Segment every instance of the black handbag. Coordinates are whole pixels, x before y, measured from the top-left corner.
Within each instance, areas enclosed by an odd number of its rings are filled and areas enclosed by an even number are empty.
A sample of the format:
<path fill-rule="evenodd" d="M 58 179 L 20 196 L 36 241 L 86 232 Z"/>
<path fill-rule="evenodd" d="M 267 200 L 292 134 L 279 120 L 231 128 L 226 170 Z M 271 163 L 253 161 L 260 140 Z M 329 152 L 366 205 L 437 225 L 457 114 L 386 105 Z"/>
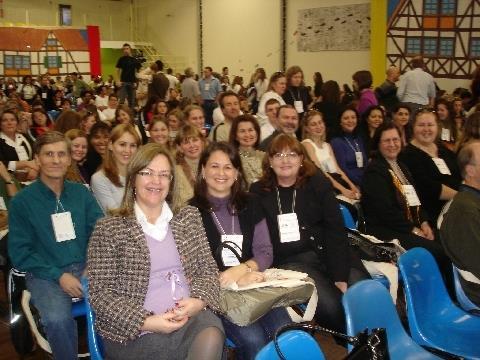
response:
<path fill-rule="evenodd" d="M 396 245 L 397 244 L 387 242 L 377 243 L 373 242 L 370 240 L 357 230 L 347 228 L 347 234 L 350 245 L 360 258 L 364 260 L 371 261 L 380 262 L 397 263 L 398 257 L 405 251 Z"/>
<path fill-rule="evenodd" d="M 280 349 L 278 342 L 278 337 L 284 332 L 290 330 L 303 330 L 309 332 L 312 336 L 314 332 L 318 332 L 330 334 L 339 339 L 345 341 L 353 346 L 353 348 L 349 354 L 345 358 L 345 360 L 390 360 L 388 349 L 386 331 L 384 328 L 378 328 L 372 329 L 370 333 L 366 329 L 355 336 L 350 336 L 309 323 L 299 323 L 297 324 L 289 324 L 284 326 L 277 330 L 274 337 L 274 344 L 278 355 L 281 360 L 287 360 Z"/>

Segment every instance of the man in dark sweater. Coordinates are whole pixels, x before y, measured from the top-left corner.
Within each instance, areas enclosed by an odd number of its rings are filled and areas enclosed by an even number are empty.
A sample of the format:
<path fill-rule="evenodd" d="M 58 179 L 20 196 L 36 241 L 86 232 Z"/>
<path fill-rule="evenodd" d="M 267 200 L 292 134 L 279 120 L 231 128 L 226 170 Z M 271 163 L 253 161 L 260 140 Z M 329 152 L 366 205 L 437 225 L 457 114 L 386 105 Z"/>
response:
<path fill-rule="evenodd" d="M 442 243 L 446 253 L 460 271 L 461 278 L 460 281 L 463 289 L 472 302 L 480 307 L 480 189 L 480 142 L 476 141 L 465 146 L 460 152 L 458 156 L 458 161 L 464 182 L 460 187 L 458 192 L 453 199 L 443 219 L 440 231 Z"/>
<path fill-rule="evenodd" d="M 130 45 L 128 43 L 124 43 L 122 50 L 124 55 L 118 59 L 116 66 L 117 70 L 118 84 L 120 88 L 120 103 L 124 103 L 126 97 L 128 102 L 128 106 L 133 109 L 135 105 L 135 93 L 136 73 L 140 68 L 141 66 L 138 60 L 133 57 Z"/>

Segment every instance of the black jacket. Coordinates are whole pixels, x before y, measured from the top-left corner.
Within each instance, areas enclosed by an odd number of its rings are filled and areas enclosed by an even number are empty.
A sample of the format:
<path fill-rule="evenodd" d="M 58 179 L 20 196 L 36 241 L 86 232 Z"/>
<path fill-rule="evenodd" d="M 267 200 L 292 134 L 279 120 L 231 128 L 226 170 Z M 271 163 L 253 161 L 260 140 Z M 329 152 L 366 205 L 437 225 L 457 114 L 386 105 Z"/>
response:
<path fill-rule="evenodd" d="M 288 263 L 291 255 L 315 250 L 334 281 L 347 281 L 350 269 L 349 258 L 349 247 L 341 213 L 331 183 L 323 174 L 317 172 L 314 176 L 310 177 L 301 187 L 297 188 L 295 206 L 295 211 L 299 222 L 301 239 L 295 242 L 280 243 L 277 218 L 279 212 L 277 200 L 277 194 L 275 188 L 269 190 L 262 188 L 260 182 L 253 183 L 249 191 L 260 195 L 260 203 L 265 213 L 273 247 L 274 259 L 274 265 L 279 266 L 283 263 Z"/>

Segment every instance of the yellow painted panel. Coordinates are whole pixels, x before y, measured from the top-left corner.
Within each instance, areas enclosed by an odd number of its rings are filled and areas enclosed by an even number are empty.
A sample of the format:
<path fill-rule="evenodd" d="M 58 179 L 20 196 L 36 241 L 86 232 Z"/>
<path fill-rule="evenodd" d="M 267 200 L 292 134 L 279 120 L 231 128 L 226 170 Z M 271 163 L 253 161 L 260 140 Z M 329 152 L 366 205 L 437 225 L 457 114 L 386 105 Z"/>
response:
<path fill-rule="evenodd" d="M 386 33 L 387 27 L 387 0 L 378 0 L 374 1 L 371 1 L 371 37 L 370 41 L 371 43 L 370 47 L 371 59 L 370 61 L 371 65 L 371 71 L 373 78 L 373 85 L 376 86 L 380 85 L 385 79 L 386 61 L 387 39 Z"/>

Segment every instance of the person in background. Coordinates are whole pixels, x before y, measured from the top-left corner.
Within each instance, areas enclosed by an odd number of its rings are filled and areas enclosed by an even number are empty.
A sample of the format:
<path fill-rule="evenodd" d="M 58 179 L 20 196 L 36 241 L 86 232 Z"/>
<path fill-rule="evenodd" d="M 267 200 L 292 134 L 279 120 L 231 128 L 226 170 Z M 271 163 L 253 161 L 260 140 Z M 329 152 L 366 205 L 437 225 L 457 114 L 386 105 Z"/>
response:
<path fill-rule="evenodd" d="M 111 128 L 103 122 L 97 122 L 91 129 L 88 138 L 88 146 L 87 157 L 84 165 L 86 172 L 86 179 L 89 184 L 90 182 L 91 176 L 100 169 L 107 150 L 110 137 Z"/>
<path fill-rule="evenodd" d="M 322 114 L 312 109 L 305 114 L 303 125 L 303 139 L 302 143 L 310 159 L 324 174 L 331 182 L 336 192 L 341 194 L 349 199 L 356 200 L 360 199 L 361 194 L 359 190 L 339 167 L 332 149 L 329 143 L 325 141 L 326 135 L 326 129 Z"/>
<path fill-rule="evenodd" d="M 385 115 L 383 107 L 376 105 L 378 106 L 371 106 L 365 110 L 362 116 L 362 121 L 359 128 L 361 137 L 362 135 L 366 148 L 366 152 L 369 159 L 371 157 L 372 141 L 374 134 L 376 130 L 380 125 L 384 123 L 385 119 Z"/>
<path fill-rule="evenodd" d="M 112 124 L 114 122 L 115 118 L 115 113 L 118 106 L 118 97 L 114 94 L 110 94 L 108 98 L 107 108 L 103 109 L 99 114 L 101 120 L 108 123 L 108 124 Z"/>
<path fill-rule="evenodd" d="M 340 88 L 337 82 L 332 80 L 328 80 L 322 85 L 321 94 L 321 100 L 315 103 L 313 107 L 316 111 L 320 112 L 323 116 L 326 128 L 326 140 L 329 141 L 339 133 L 339 122 L 340 114 L 344 108 L 344 106 L 341 102 L 341 95 Z"/>
<path fill-rule="evenodd" d="M 436 114 L 430 110 L 426 109 L 420 109 L 415 116 L 412 124 L 413 134 L 412 139 L 400 155 L 399 160 L 405 164 L 412 174 L 412 178 L 415 183 L 419 198 L 430 219 L 435 223 L 438 216 L 442 208 L 446 202 L 454 197 L 461 182 L 461 178 L 454 153 L 446 148 L 438 139 L 440 126 Z"/>
<path fill-rule="evenodd" d="M 409 122 L 410 114 L 410 110 L 409 106 L 402 103 L 397 103 L 392 109 L 391 115 L 392 117 L 392 121 L 398 129 L 400 131 L 400 135 L 402 143 L 402 147 L 405 147 L 410 141 L 412 135 L 412 131 Z"/>
<path fill-rule="evenodd" d="M 95 124 L 98 120 L 96 115 L 94 113 L 88 112 L 84 112 L 81 116 L 80 128 L 88 135 L 90 134 L 91 129 Z"/>
<path fill-rule="evenodd" d="M 135 108 L 135 91 L 136 73 L 140 68 L 141 66 L 137 59 L 132 56 L 131 46 L 127 43 L 122 46 L 123 56 L 119 58 L 116 65 L 117 73 L 117 77 L 118 81 L 117 84 L 120 88 L 119 93 L 120 99 L 120 103 L 123 104 L 127 98 L 129 108 Z"/>
<path fill-rule="evenodd" d="M 281 106 L 278 100 L 272 98 L 268 100 L 265 104 L 265 112 L 268 119 L 260 125 L 261 129 L 260 141 L 262 141 L 269 137 L 272 133 L 276 131 L 278 127 L 277 118 L 277 114 L 278 110 Z"/>
<path fill-rule="evenodd" d="M 315 72 L 313 76 L 314 85 L 313 89 L 314 101 L 315 103 L 321 100 L 321 90 L 324 83 L 323 78 L 320 72 Z"/>
<path fill-rule="evenodd" d="M 185 123 L 196 127 L 201 132 L 203 136 L 207 136 L 207 130 L 205 126 L 205 118 L 203 109 L 200 106 L 196 105 L 190 105 L 185 108 L 184 112 L 185 116 Z"/>
<path fill-rule="evenodd" d="M 287 81 L 284 72 L 275 72 L 270 78 L 267 90 L 262 96 L 259 103 L 258 107 L 257 116 L 261 123 L 267 121 L 266 108 L 266 102 L 271 99 L 275 99 L 282 105 L 286 104 L 282 97 L 286 90 L 287 86 Z"/>
<path fill-rule="evenodd" d="M 53 127 L 54 130 L 65 134 L 68 130 L 73 129 L 80 129 L 81 125 L 82 119 L 81 115 L 77 112 L 73 111 L 65 111 L 60 114 L 55 123 Z"/>
<path fill-rule="evenodd" d="M 256 114 L 258 110 L 258 106 L 261 99 L 264 93 L 267 92 L 268 88 L 269 82 L 267 78 L 266 73 L 264 68 L 257 68 L 253 77 L 253 83 L 255 91 L 255 97 L 253 102 L 252 103 L 252 109 L 254 114 Z"/>
<path fill-rule="evenodd" d="M 23 77 L 22 84 L 18 91 L 20 94 L 23 100 L 30 104 L 32 103 L 36 96 L 38 91 L 37 87 L 33 85 L 32 81 L 32 77 L 29 75 Z"/>
<path fill-rule="evenodd" d="M 208 139 L 212 141 L 227 141 L 229 137 L 231 126 L 234 119 L 240 115 L 240 111 L 239 96 L 235 93 L 231 91 L 227 91 L 220 94 L 218 101 L 220 105 L 220 108 L 224 116 L 224 120 L 218 124 L 211 130 L 209 134 Z"/>
<path fill-rule="evenodd" d="M 206 66 L 203 71 L 204 76 L 198 83 L 203 108 L 205 116 L 206 123 L 212 126 L 213 124 L 213 110 L 215 109 L 217 96 L 222 92 L 221 86 L 219 80 L 213 76 L 213 70 L 210 66 Z"/>
<path fill-rule="evenodd" d="M 97 90 L 97 94 L 95 97 L 95 105 L 99 111 L 102 111 L 108 108 L 109 95 L 108 94 L 108 86 L 106 85 L 101 85 Z"/>
<path fill-rule="evenodd" d="M 183 98 L 186 98 L 190 100 L 191 104 L 199 104 L 201 101 L 201 94 L 199 88 L 198 82 L 193 78 L 194 74 L 194 70 L 190 67 L 184 70 L 185 77 L 181 84 L 181 91 Z"/>
<path fill-rule="evenodd" d="M 106 357 L 113 359 L 204 359 L 221 360 L 225 338 L 221 321 L 212 313 L 219 311 L 219 290 L 218 274 L 211 256 L 200 218 L 193 212 L 185 212 L 174 218 L 166 200 L 170 193 L 172 179 L 174 175 L 174 166 L 166 150 L 158 144 L 147 144 L 140 149 L 132 159 L 126 174 L 126 191 L 119 209 L 97 223 L 88 248 L 88 270 L 90 299 L 96 314 L 96 326 L 103 341 Z"/>
<path fill-rule="evenodd" d="M 70 147 L 64 135 L 51 130 L 38 138 L 34 149 L 35 159 L 40 169 L 40 174 L 38 179 L 15 196 L 10 203 L 9 214 L 9 234 L 8 251 L 14 267 L 20 271 L 26 272 L 26 286 L 31 295 L 31 299 L 40 315 L 40 320 L 55 359 L 77 359 L 78 348 L 77 325 L 72 316 L 72 298 L 84 296 L 79 278 L 84 274 L 88 241 L 97 220 L 102 216 L 102 212 L 91 193 L 82 185 L 66 181 L 65 176 L 71 160 Z"/>
<path fill-rule="evenodd" d="M 252 184 L 250 191 L 260 196 L 260 204 L 265 213 L 273 249 L 273 267 L 305 272 L 314 280 L 319 296 L 315 317 L 316 322 L 320 325 L 336 331 L 345 332 L 345 315 L 341 301 L 342 295 L 348 287 L 361 280 L 370 278 L 361 262 L 349 249 L 342 216 L 330 182 L 315 166 L 309 159 L 302 145 L 293 137 L 281 133 L 270 143 L 263 165 L 263 176 L 259 181 Z M 289 232 L 282 231 L 286 226 L 293 231 Z"/>
<path fill-rule="evenodd" d="M 238 151 L 240 156 L 244 177 L 248 187 L 262 176 L 262 163 L 265 153 L 257 149 L 260 138 L 260 130 L 257 120 L 251 115 L 240 115 L 233 121 L 228 142 L 234 146 Z"/>
<path fill-rule="evenodd" d="M 453 106 L 452 102 L 445 98 L 441 98 L 436 101 L 436 108 L 435 108 L 440 126 L 439 131 L 440 139 L 445 147 L 446 147 L 450 150 L 454 150 L 455 146 L 458 141 L 457 127 L 456 127 L 454 115 L 455 115 Z"/>
<path fill-rule="evenodd" d="M 331 140 L 331 145 L 339 166 L 349 179 L 357 186 L 361 185 L 362 178 L 368 159 L 363 138 L 358 135 L 358 112 L 352 107 L 345 109 L 340 115 L 340 131 L 339 135 Z"/>
<path fill-rule="evenodd" d="M 166 101 L 160 99 L 159 101 L 158 99 L 154 106 L 153 115 L 155 117 L 161 117 L 166 118 L 166 114 L 168 113 L 168 106 Z"/>
<path fill-rule="evenodd" d="M 115 121 L 113 124 L 114 127 L 119 124 L 129 124 L 135 128 L 137 135 L 141 138 L 142 144 L 148 143 L 148 137 L 145 130 L 144 125 L 140 122 L 136 123 L 132 109 L 125 105 L 126 104 L 122 104 L 117 107 L 115 114 Z"/>
<path fill-rule="evenodd" d="M 480 140 L 480 112 L 475 112 L 469 116 L 466 120 L 463 133 L 459 142 L 456 149 L 457 153 L 467 144 L 476 140 Z"/>
<path fill-rule="evenodd" d="M 88 147 L 88 142 L 86 133 L 79 129 L 70 129 L 65 134 L 66 139 L 69 139 L 71 148 L 71 163 L 67 171 L 65 178 L 70 181 L 77 182 L 88 186 L 88 182 L 86 181 L 87 175 L 85 167 L 83 166 L 86 159 Z"/>
<path fill-rule="evenodd" d="M 167 121 L 163 118 L 155 118 L 150 126 L 150 142 L 159 144 L 163 146 L 170 152 L 171 156 L 175 155 L 175 151 L 174 144 L 170 142 L 169 129 Z"/>
<path fill-rule="evenodd" d="M 296 133 L 299 127 L 299 121 L 298 114 L 294 107 L 290 105 L 283 105 L 278 108 L 277 114 L 277 119 L 278 129 L 274 131 L 271 135 L 262 141 L 259 146 L 260 151 L 261 150 L 265 152 L 271 142 L 278 134 L 283 133 L 296 138 Z"/>
<path fill-rule="evenodd" d="M 388 116 L 390 116 L 393 109 L 399 102 L 397 95 L 397 88 L 396 84 L 400 77 L 400 69 L 396 66 L 390 66 L 386 72 L 386 78 L 384 82 L 378 87 L 374 91 L 380 105 L 384 107 Z"/>
<path fill-rule="evenodd" d="M 119 207 L 124 194 L 125 184 L 125 178 L 128 164 L 138 148 L 141 144 L 140 138 L 131 124 L 122 124 L 115 127 L 112 131 L 108 145 L 108 149 L 105 155 L 101 169 L 94 174 L 91 179 L 91 187 L 94 194 L 100 205 L 105 212 Z"/>
<path fill-rule="evenodd" d="M 49 131 L 53 128 L 53 124 L 47 113 L 42 109 L 32 110 L 32 123 L 31 132 L 34 137 L 37 138 L 44 134 L 44 133 Z"/>
<path fill-rule="evenodd" d="M 173 197 L 172 200 L 172 210 L 176 213 L 187 204 L 187 203 L 193 196 L 193 191 L 198 171 L 198 163 L 200 156 L 206 145 L 207 141 L 199 129 L 195 126 L 187 124 L 178 131 L 175 143 L 177 147 L 175 173 Z"/>
<path fill-rule="evenodd" d="M 298 66 L 291 66 L 286 70 L 287 87 L 286 91 L 283 93 L 282 98 L 284 99 L 285 103 L 294 106 L 299 116 L 299 119 L 303 118 L 303 114 L 308 110 L 312 102 L 312 98 L 308 89 L 305 85 L 304 80 L 304 74 L 302 69 Z"/>
<path fill-rule="evenodd" d="M 178 109 L 175 109 L 170 111 L 167 115 L 167 119 L 169 131 L 170 143 L 174 144 L 173 143 L 177 134 L 178 130 L 184 125 L 184 115 L 182 111 Z"/>
<path fill-rule="evenodd" d="M 372 87 L 373 80 L 371 72 L 366 70 L 361 70 L 354 73 L 352 77 L 353 81 L 353 88 L 358 94 L 359 101 L 356 109 L 361 117 L 368 108 L 373 106 L 377 106 L 378 102 L 374 92 L 371 87 Z"/>
<path fill-rule="evenodd" d="M 247 193 L 244 188 L 244 180 L 240 158 L 235 148 L 224 142 L 210 144 L 202 154 L 199 164 L 199 171 L 195 185 L 194 196 L 190 202 L 190 206 L 183 208 L 180 213 L 187 212 L 199 212 L 207 237 L 212 255 L 216 261 L 220 274 L 219 278 L 221 286 L 225 287 L 233 283 L 243 286 L 265 281 L 262 272 L 272 264 L 273 254 L 266 220 L 262 208 L 258 206 L 258 199 L 255 195 Z M 225 317 L 221 317 L 227 336 L 235 345 L 235 354 L 237 359 L 254 359 L 257 353 L 270 341 L 278 328 L 291 322 L 285 308 L 276 308 L 269 311 L 255 322 L 247 326 L 239 326 L 230 321 Z M 236 260 L 228 259 L 220 255 L 221 250 L 222 238 L 231 235 L 242 236 L 238 242 L 239 256 Z"/>

